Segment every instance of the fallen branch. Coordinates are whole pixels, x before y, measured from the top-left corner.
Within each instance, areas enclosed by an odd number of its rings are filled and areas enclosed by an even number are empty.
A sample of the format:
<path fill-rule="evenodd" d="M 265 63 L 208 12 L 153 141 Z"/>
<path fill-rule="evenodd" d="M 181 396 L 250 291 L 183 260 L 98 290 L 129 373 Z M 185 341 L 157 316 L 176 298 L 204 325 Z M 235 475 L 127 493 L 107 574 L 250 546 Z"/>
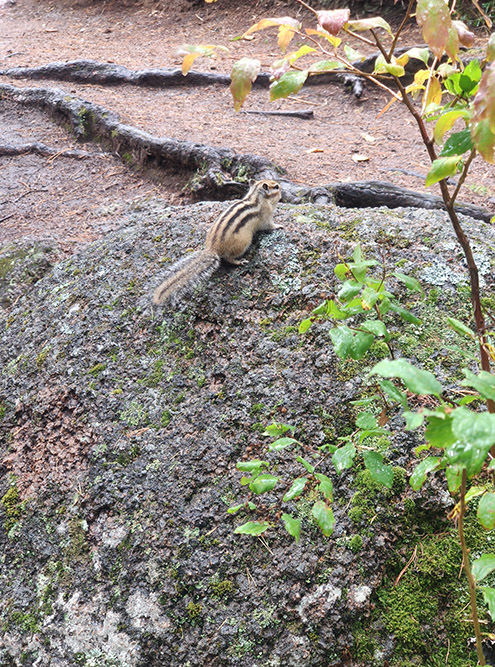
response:
<path fill-rule="evenodd" d="M 163 167 L 180 167 L 196 172 L 191 185 L 191 191 L 204 198 L 211 197 L 222 199 L 244 196 L 248 187 L 248 177 L 256 179 L 268 178 L 277 180 L 281 183 L 284 201 L 291 203 L 307 202 L 326 203 L 334 201 L 339 206 L 356 208 L 386 206 L 390 208 L 407 207 L 434 209 L 445 209 L 443 201 L 439 196 L 420 193 L 380 181 L 368 181 L 349 183 L 332 183 L 322 187 L 306 187 L 295 184 L 284 177 L 284 170 L 265 158 L 251 154 L 237 154 L 233 150 L 154 136 L 142 130 L 121 123 L 117 115 L 103 107 L 56 89 L 20 88 L 6 84 L 0 84 L 0 96 L 13 102 L 40 108 L 65 125 L 69 125 L 79 141 L 97 141 L 109 147 L 119 155 L 132 155 L 136 162 L 144 166 L 150 161 Z M 490 221 L 494 213 L 473 205 L 460 203 L 456 207 L 457 212 L 485 221 Z"/>
<path fill-rule="evenodd" d="M 295 117 L 305 119 L 310 119 L 314 118 L 314 112 L 311 110 L 285 111 L 275 111 L 253 110 L 242 110 L 240 113 L 244 114 L 261 115 L 277 116 L 288 117 Z"/>

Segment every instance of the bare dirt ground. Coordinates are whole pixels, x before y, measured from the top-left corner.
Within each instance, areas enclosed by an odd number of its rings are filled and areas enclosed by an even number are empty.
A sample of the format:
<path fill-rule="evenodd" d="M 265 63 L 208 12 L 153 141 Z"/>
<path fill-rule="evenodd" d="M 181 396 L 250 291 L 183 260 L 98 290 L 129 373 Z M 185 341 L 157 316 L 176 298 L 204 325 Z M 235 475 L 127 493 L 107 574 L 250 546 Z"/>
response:
<path fill-rule="evenodd" d="M 243 108 L 247 110 L 275 110 L 314 109 L 314 120 L 234 113 L 229 89 L 220 87 L 149 89 L 143 87 L 86 85 L 55 81 L 10 80 L 4 76 L 0 81 L 18 86 L 59 88 L 116 111 L 123 121 L 152 133 L 262 155 L 286 169 L 291 180 L 313 186 L 336 181 L 384 180 L 420 191 L 424 190 L 420 176 L 427 172 L 426 154 L 412 119 L 396 104 L 385 116 L 376 117 L 388 101 L 387 94 L 368 86 L 359 101 L 340 85 L 304 87 L 296 99 L 269 103 L 267 90 L 254 89 Z M 0 3 L 0 68 L 37 65 L 82 58 L 122 64 L 131 69 L 179 66 L 176 50 L 182 43 L 217 44 L 229 47 L 229 53 L 218 59 L 197 59 L 194 69 L 229 73 L 233 63 L 244 55 L 260 57 L 264 72 L 279 55 L 274 31 L 259 32 L 252 41 L 230 41 L 264 16 L 297 15 L 310 26 L 311 18 L 291 2 L 226 0 L 193 6 L 185 0 L 170 1 L 166 6 L 117 2 L 17 0 L 15 5 Z M 73 138 L 39 111 L 27 110 L 0 99 L 0 143 L 23 143 L 38 140 L 62 152 L 59 156 L 43 157 L 33 155 L 0 158 L 0 242 L 21 237 L 56 238 L 61 253 L 72 252 L 78 245 L 92 241 L 118 224 L 118 213 L 128 201 L 159 195 L 174 203 L 187 200 L 183 190 L 189 175 L 175 170 L 154 173 L 142 172 L 89 144 L 76 146 Z M 461 199 L 495 211 L 495 168 L 478 160 L 467 180 Z M 423 41 L 413 24 L 406 29 L 401 44 L 413 45 Z M 62 151 L 80 147 L 92 155 L 81 159 L 65 157 Z M 356 162 L 357 155 L 368 159 Z"/>

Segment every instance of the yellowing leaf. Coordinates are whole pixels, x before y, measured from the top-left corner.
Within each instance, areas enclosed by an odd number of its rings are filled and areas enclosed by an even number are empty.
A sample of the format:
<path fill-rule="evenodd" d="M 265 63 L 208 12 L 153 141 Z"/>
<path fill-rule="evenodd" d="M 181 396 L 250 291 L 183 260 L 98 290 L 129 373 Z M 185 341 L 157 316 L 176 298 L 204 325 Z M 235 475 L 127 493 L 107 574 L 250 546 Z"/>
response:
<path fill-rule="evenodd" d="M 260 71 L 261 65 L 259 60 L 247 58 L 243 58 L 234 64 L 231 73 L 231 81 L 230 88 L 233 98 L 235 111 L 239 111 L 251 89 L 252 85 Z"/>
<path fill-rule="evenodd" d="M 418 25 L 422 28 L 423 38 L 430 48 L 436 57 L 441 58 L 445 51 L 445 47 L 449 38 L 449 31 L 452 25 L 449 8 L 445 0 L 418 0 L 416 14 L 416 18 Z"/>
<path fill-rule="evenodd" d="M 462 156 L 455 155 L 453 156 L 439 158 L 433 161 L 432 166 L 426 177 L 425 186 L 427 187 L 436 183 L 456 173 L 458 164 Z"/>
<path fill-rule="evenodd" d="M 279 29 L 278 36 L 278 45 L 282 53 L 285 53 L 289 44 L 293 38 L 295 34 L 294 30 L 286 25 L 282 25 Z"/>
<path fill-rule="evenodd" d="M 492 33 L 492 34 L 489 39 L 487 45 L 486 58 L 487 62 L 491 62 L 495 60 L 495 33 Z"/>
<path fill-rule="evenodd" d="M 317 50 L 307 45 L 303 45 L 296 51 L 287 56 L 289 60 L 290 64 L 293 64 L 296 60 L 305 55 L 309 53 L 314 52 Z"/>
<path fill-rule="evenodd" d="M 448 55 L 452 60 L 453 62 L 456 61 L 459 50 L 459 36 L 457 31 L 453 24 L 449 29 L 448 37 L 447 41 L 445 45 L 445 50 Z"/>
<path fill-rule="evenodd" d="M 300 22 L 290 17 L 282 17 L 278 18 L 270 18 L 262 19 L 257 23 L 250 27 L 242 36 L 244 38 L 252 33 L 262 30 L 269 27 L 278 26 L 283 26 L 289 28 L 293 28 L 297 30 L 301 28 Z"/>
<path fill-rule="evenodd" d="M 494 155 L 495 133 L 491 131 L 488 120 L 482 120 L 471 128 L 471 135 L 476 148 L 486 162 L 493 163 L 495 162 Z"/>
<path fill-rule="evenodd" d="M 398 58 L 396 58 L 396 62 L 397 64 L 403 66 L 401 67 L 405 67 L 409 61 L 409 57 L 408 53 L 404 53 Z"/>
<path fill-rule="evenodd" d="M 434 131 L 434 139 L 437 144 L 442 144 L 445 133 L 451 129 L 459 118 L 463 118 L 466 119 L 469 115 L 467 111 L 463 109 L 456 109 L 448 112 L 444 114 L 437 120 Z"/>
<path fill-rule="evenodd" d="M 189 71 L 193 64 L 195 59 L 201 55 L 200 53 L 190 53 L 186 55 L 185 54 L 182 64 L 182 73 L 185 77 Z"/>
<path fill-rule="evenodd" d="M 396 97 L 392 97 L 391 99 L 379 113 L 376 117 L 377 119 L 387 112 L 390 108 L 394 102 L 398 101 Z"/>
<path fill-rule="evenodd" d="M 474 101 L 474 111 L 472 119 L 471 132 L 473 142 L 480 153 L 485 160 L 492 163 L 494 160 L 495 136 L 495 62 L 492 62 L 485 70 L 480 81 L 479 88 Z"/>
<path fill-rule="evenodd" d="M 182 64 L 182 71 L 183 75 L 187 75 L 196 58 L 201 56 L 208 57 L 216 56 L 217 51 L 229 52 L 226 47 L 214 45 L 195 45 L 183 44 L 177 51 L 177 55 L 184 56 Z"/>
<path fill-rule="evenodd" d="M 427 69 L 423 70 L 420 70 L 415 73 L 414 79 L 414 83 L 419 85 L 424 84 L 424 82 L 428 79 L 430 75 L 430 71 Z"/>
<path fill-rule="evenodd" d="M 336 37 L 325 31 L 321 30 L 310 29 L 306 29 L 305 31 L 307 35 L 312 36 L 319 36 L 324 38 L 332 44 L 336 49 L 340 45 L 342 40 L 340 38 Z"/>
<path fill-rule="evenodd" d="M 379 17 L 374 17 L 370 18 L 357 20 L 348 21 L 347 25 L 351 30 L 356 31 L 361 31 L 373 29 L 377 28 L 381 28 L 387 31 L 391 36 L 392 34 L 391 27 L 383 18 Z"/>
<path fill-rule="evenodd" d="M 440 83 L 436 77 L 431 77 L 428 88 L 425 92 L 425 99 L 424 104 L 425 108 L 432 103 L 437 104 L 441 104 L 442 94 L 442 87 Z"/>
<path fill-rule="evenodd" d="M 325 30 L 332 35 L 337 35 L 341 28 L 349 21 L 350 13 L 350 9 L 337 9 L 335 10 L 331 10 L 317 11 L 318 24 Z"/>

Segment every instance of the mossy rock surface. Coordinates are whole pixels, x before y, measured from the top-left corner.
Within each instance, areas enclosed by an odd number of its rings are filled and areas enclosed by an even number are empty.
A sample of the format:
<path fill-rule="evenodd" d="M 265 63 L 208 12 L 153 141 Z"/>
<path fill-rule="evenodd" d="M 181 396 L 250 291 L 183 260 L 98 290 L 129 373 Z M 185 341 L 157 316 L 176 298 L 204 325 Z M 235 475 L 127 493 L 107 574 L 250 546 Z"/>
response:
<path fill-rule="evenodd" d="M 337 474 L 328 460 L 321 470 L 334 481 L 336 526 L 332 538 L 323 538 L 306 513 L 301 541 L 296 545 L 280 527 L 264 534 L 265 543 L 232 532 L 247 517 L 226 515 L 227 507 L 245 498 L 234 463 L 243 458 L 267 456 L 285 479 L 302 473 L 290 459 L 267 453 L 263 427 L 275 420 L 295 425 L 298 438 L 316 448 L 352 432 L 357 409 L 349 402 L 361 396 L 373 359 L 344 367 L 331 350 L 327 323 L 315 324 L 303 340 L 296 331 L 321 298 L 338 288 L 332 267 L 360 241 L 368 256 L 381 253 L 385 229 L 387 262 L 422 280 L 427 293 L 435 285 L 435 297 L 424 301 L 403 291 L 409 308 L 420 317 L 435 305 L 435 326 L 396 329 L 395 336 L 407 336 L 411 358 L 423 356 L 438 375 L 456 373 L 466 350 L 445 356 L 440 350 L 459 343 L 447 328 L 441 329 L 442 313 L 464 312 L 469 298 L 459 289 L 464 269 L 443 213 L 410 210 L 344 211 L 335 207 L 279 206 L 275 218 L 285 229 L 260 236 L 247 254 L 248 265 L 221 269 L 204 289 L 179 310 L 151 311 L 150 296 L 170 262 L 201 244 L 208 224 L 227 204 L 203 203 L 178 209 L 154 200 L 130 206 L 122 218 L 122 228 L 55 266 L 5 311 L 0 344 L 0 461 L 0 496 L 10 501 L 0 505 L 0 526 L 1 664 L 52 665 L 118 665 L 124 667 L 231 665 L 337 666 L 351 654 L 354 665 L 406 664 L 419 658 L 428 664 L 432 642 L 447 647 L 447 636 L 462 635 L 457 602 L 430 591 L 429 603 L 418 601 L 425 581 L 401 578 L 431 622 L 424 636 L 411 626 L 399 631 L 394 612 L 401 604 L 390 584 L 425 535 L 449 531 L 445 516 L 451 501 L 439 482 L 414 495 L 405 482 L 415 462 L 416 437 L 403 431 L 399 417 L 390 420 L 391 442 L 380 450 L 397 471 L 392 490 L 385 493 L 354 469 Z M 487 224 L 464 221 L 485 268 L 494 262 L 495 233 Z M 464 599 L 465 585 L 457 577 L 460 555 L 452 549 L 443 577 Z M 451 642 L 452 666 L 474 665 L 464 645 L 465 663 L 459 660 L 460 642 Z M 493 272 L 482 270 L 486 286 L 493 288 Z M 363 648 L 363 631 L 372 641 L 373 651 Z M 388 612 L 380 622 L 372 612 L 379 607 Z M 430 248 L 421 241 L 425 235 L 436 240 Z"/>

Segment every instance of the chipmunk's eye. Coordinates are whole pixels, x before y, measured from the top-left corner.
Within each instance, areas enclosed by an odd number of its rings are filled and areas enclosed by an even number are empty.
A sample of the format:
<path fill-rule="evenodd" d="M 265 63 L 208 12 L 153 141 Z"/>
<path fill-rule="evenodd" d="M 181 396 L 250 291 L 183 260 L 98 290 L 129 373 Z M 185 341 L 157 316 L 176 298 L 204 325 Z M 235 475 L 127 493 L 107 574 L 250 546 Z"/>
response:
<path fill-rule="evenodd" d="M 269 187 L 267 183 L 265 183 L 267 182 L 263 183 L 263 189 L 266 191 L 270 190 L 269 189 Z"/>

